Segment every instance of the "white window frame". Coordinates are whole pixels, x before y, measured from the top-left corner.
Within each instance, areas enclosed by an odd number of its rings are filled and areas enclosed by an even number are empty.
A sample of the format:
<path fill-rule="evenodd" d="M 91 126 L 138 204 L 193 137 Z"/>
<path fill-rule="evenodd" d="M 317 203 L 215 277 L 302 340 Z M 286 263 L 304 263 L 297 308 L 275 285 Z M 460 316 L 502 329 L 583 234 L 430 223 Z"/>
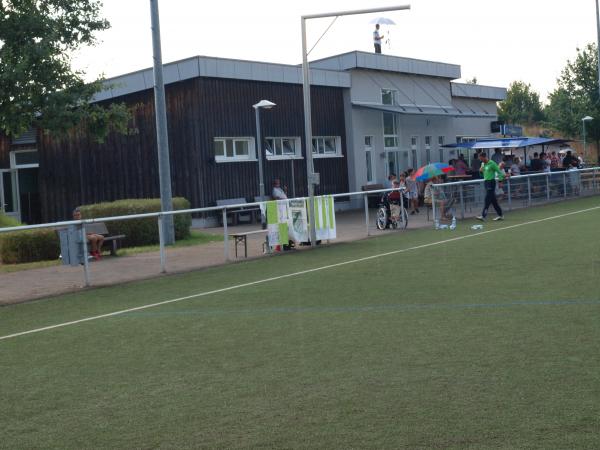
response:
<path fill-rule="evenodd" d="M 382 88 L 381 91 L 381 104 L 384 105 L 397 105 L 397 98 L 398 90 L 396 89 Z M 391 93 L 392 97 L 392 103 L 384 103 L 383 98 L 384 97 L 384 93 Z"/>
<path fill-rule="evenodd" d="M 341 149 L 341 136 L 312 136 L 312 142 L 311 147 L 313 158 L 322 158 L 343 157 Z M 334 139 L 335 153 L 329 152 L 324 152 L 327 147 L 325 144 L 325 140 Z M 315 145 L 315 141 L 322 141 L 323 145 L 324 153 L 319 153 Z"/>
<path fill-rule="evenodd" d="M 301 138 L 288 136 L 278 137 L 269 136 L 265 138 L 266 142 L 278 140 L 279 141 L 283 150 L 283 140 L 289 140 L 294 142 L 294 154 L 287 154 L 275 155 L 277 154 L 270 155 L 267 151 L 267 147 L 265 147 L 265 153 L 267 160 L 298 159 L 302 159 Z"/>
<path fill-rule="evenodd" d="M 39 168 L 39 163 L 27 164 L 17 164 L 16 158 L 16 154 L 23 153 L 36 153 L 39 151 L 33 147 L 29 149 L 16 150 L 10 152 L 10 169 L 22 169 L 35 168 Z"/>
<path fill-rule="evenodd" d="M 213 152 L 214 150 L 214 144 L 219 141 L 224 142 L 225 156 L 217 156 L 215 153 L 215 161 L 220 163 L 235 162 L 248 162 L 257 161 L 256 156 L 256 150 L 255 139 L 252 137 L 215 137 L 213 140 Z M 235 153 L 233 157 L 226 157 L 226 141 L 233 141 L 234 153 L 235 151 L 235 143 L 240 141 L 247 142 L 248 146 L 248 155 L 239 156 L 235 155 Z"/>
<path fill-rule="evenodd" d="M 365 135 L 364 138 L 365 162 L 367 166 L 365 167 L 366 171 L 365 173 L 366 175 L 367 184 L 372 184 L 376 183 L 375 169 L 374 165 L 373 150 L 374 152 L 373 143 L 373 135 Z M 367 158 L 370 163 L 371 178 L 369 180 L 369 165 L 367 162 Z M 369 144 L 367 144 L 367 138 L 369 138 Z"/>
<path fill-rule="evenodd" d="M 438 146 L 439 158 L 439 162 L 443 162 L 442 163 L 445 161 L 444 154 L 444 150 L 443 145 L 445 145 L 445 136 L 438 136 Z"/>
<path fill-rule="evenodd" d="M 431 159 L 431 146 L 432 136 L 425 136 L 424 138 L 424 142 L 426 157 L 426 163 L 429 164 L 432 162 Z"/>
<path fill-rule="evenodd" d="M 396 150 L 399 148 L 398 127 L 398 119 L 396 114 L 392 113 L 384 112 L 382 115 L 382 128 L 383 134 L 384 150 Z M 394 123 L 393 128 L 394 134 L 385 134 L 385 115 L 388 114 L 393 118 Z M 393 138 L 395 142 L 395 146 L 386 146 L 386 138 Z"/>
<path fill-rule="evenodd" d="M 413 134 L 410 138 L 411 159 L 410 163 L 416 171 L 420 166 L 420 162 L 419 147 L 418 149 L 419 143 L 419 136 Z"/>

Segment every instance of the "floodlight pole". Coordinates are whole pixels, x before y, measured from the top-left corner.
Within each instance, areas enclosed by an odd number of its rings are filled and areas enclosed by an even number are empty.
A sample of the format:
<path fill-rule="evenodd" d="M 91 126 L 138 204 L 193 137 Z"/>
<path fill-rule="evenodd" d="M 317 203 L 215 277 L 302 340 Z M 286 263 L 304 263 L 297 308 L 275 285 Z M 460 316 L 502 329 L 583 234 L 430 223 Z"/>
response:
<path fill-rule="evenodd" d="M 310 19 L 366 14 L 380 12 L 406 10 L 410 9 L 410 5 L 402 5 L 398 6 L 334 12 L 301 16 L 302 55 L 303 90 L 304 112 L 305 140 L 306 152 L 308 193 L 309 199 L 309 214 L 311 246 L 316 246 L 316 217 L 314 205 L 314 186 L 319 183 L 318 176 L 314 171 L 314 167 L 312 151 L 312 133 L 310 89 L 310 75 L 307 50 L 306 29 L 306 21 Z"/>
<path fill-rule="evenodd" d="M 595 0 L 596 7 L 596 11 L 597 33 L 597 42 L 598 62 L 598 71 L 599 93 L 599 97 L 600 95 L 600 13 L 599 0 Z"/>
<path fill-rule="evenodd" d="M 157 134 L 157 140 L 161 209 L 162 212 L 173 211 L 171 184 L 167 120 L 161 45 L 159 11 L 158 4 L 158 0 L 150 0 L 152 37 L 154 65 L 154 79 L 155 111 Z M 174 235 L 173 216 L 169 214 L 164 216 L 164 240 L 166 245 L 172 245 L 174 242 Z"/>

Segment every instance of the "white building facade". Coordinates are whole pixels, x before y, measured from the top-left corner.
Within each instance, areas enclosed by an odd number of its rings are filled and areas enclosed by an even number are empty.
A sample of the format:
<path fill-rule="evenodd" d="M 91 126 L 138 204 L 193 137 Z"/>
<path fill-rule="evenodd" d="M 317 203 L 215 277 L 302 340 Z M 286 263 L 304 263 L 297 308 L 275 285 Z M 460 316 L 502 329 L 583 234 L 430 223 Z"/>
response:
<path fill-rule="evenodd" d="M 424 164 L 441 161 L 445 162 L 458 156 L 455 149 L 444 149 L 442 145 L 491 135 L 491 123 L 498 120 L 496 102 L 506 98 L 506 89 L 472 84 L 453 83 L 462 76 L 458 65 L 419 60 L 360 52 L 352 52 L 312 62 L 310 68 L 344 71 L 351 75 L 351 87 L 345 93 L 345 109 L 349 182 L 351 191 L 356 191 L 367 185 L 384 183 L 390 173 L 397 174 L 410 168 L 416 169 Z"/>

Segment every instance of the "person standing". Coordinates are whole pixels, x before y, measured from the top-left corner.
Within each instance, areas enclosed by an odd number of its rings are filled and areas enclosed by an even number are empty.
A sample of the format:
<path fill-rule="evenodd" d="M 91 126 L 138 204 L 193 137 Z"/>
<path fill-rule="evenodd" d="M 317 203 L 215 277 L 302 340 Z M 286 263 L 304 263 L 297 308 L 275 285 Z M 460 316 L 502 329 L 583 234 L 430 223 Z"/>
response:
<path fill-rule="evenodd" d="M 276 178 L 273 182 L 273 187 L 271 197 L 275 200 L 283 200 L 288 198 L 287 195 L 287 188 L 285 185 L 282 189 L 280 178 Z"/>
<path fill-rule="evenodd" d="M 497 200 L 495 190 L 496 192 L 496 175 L 499 181 L 505 180 L 505 175 L 503 170 L 501 170 L 496 162 L 488 159 L 486 154 L 482 152 L 479 156 L 481 163 L 481 171 L 483 176 L 485 191 L 486 193 L 484 207 L 481 214 L 475 218 L 482 221 L 485 221 L 490 205 L 493 206 L 498 216 L 493 220 L 503 220 L 504 218 L 502 210 Z"/>
<path fill-rule="evenodd" d="M 375 51 L 375 53 L 380 54 L 381 54 L 381 42 L 384 37 L 384 35 L 380 35 L 379 32 L 380 25 L 376 23 L 375 29 L 373 33 L 373 40 Z"/>

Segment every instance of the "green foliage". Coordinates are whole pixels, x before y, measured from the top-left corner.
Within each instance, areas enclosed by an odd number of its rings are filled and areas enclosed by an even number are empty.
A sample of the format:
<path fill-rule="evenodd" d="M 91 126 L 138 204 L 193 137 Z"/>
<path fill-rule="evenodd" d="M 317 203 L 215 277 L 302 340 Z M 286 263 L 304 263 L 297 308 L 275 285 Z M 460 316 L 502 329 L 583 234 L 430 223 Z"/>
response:
<path fill-rule="evenodd" d="M 15 264 L 57 259 L 60 253 L 60 245 L 58 236 L 54 230 L 24 230 L 26 231 L 11 232 L 0 235 L 0 258 L 3 264 Z"/>
<path fill-rule="evenodd" d="M 507 123 L 518 124 L 532 124 L 541 121 L 543 117 L 542 105 L 540 101 L 539 94 L 531 89 L 531 85 L 520 81 L 514 81 L 509 87 L 507 94 L 507 98 L 499 104 L 498 110 L 499 114 L 499 119 Z"/>
<path fill-rule="evenodd" d="M 81 206 L 82 217 L 85 219 L 140 214 L 161 211 L 160 199 L 127 199 L 111 202 Z M 159 242 L 157 217 L 152 218 L 127 220 L 123 221 L 107 222 L 106 225 L 111 235 L 125 234 L 126 238 L 122 241 L 123 247 L 130 247 L 156 244 Z M 190 236 L 191 214 L 180 214 L 174 216 L 175 232 L 175 240 L 181 240 Z M 173 210 L 190 209 L 190 202 L 183 198 L 173 198 Z"/>
<path fill-rule="evenodd" d="M 85 124 L 90 132 L 100 140 L 104 138 L 113 124 L 117 132 L 126 129 L 129 116 L 127 108 L 122 104 L 103 106 L 90 103 L 95 93 L 101 90 L 101 79 L 88 85 L 83 81 L 83 73 L 71 69 L 71 58 L 73 53 L 81 48 L 96 44 L 95 33 L 109 28 L 109 23 L 100 17 L 101 2 L 97 0 L 80 1 L 66 0 L 1 0 L 0 5 L 0 104 L 0 130 L 8 135 L 18 135 L 32 126 L 60 134 L 81 123 Z"/>
<path fill-rule="evenodd" d="M 0 213 L 0 228 L 11 227 L 19 226 L 22 225 L 19 221 L 13 218 Z"/>
<path fill-rule="evenodd" d="M 595 118 L 586 124 L 586 133 L 589 139 L 598 142 L 600 138 L 600 107 L 598 87 L 598 61 L 597 48 L 595 44 L 589 44 L 583 49 L 577 49 L 578 53 L 574 61 L 568 61 L 560 76 L 556 90 L 549 95 L 550 102 L 545 110 L 549 125 L 557 129 L 569 137 L 582 136 L 582 118 L 589 115 Z"/>

